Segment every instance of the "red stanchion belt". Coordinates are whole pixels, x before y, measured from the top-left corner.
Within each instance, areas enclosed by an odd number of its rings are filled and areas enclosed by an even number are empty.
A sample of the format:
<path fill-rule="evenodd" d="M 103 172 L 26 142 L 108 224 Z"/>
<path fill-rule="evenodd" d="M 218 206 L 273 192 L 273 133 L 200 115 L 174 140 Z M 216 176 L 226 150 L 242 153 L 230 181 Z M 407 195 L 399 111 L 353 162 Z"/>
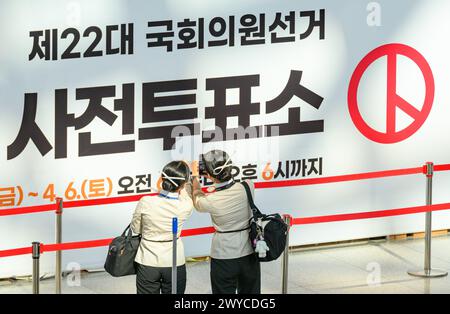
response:
<path fill-rule="evenodd" d="M 16 208 L 11 208 L 0 210 L 0 216 L 8 216 L 26 214 L 36 213 L 40 212 L 51 211 L 57 210 L 55 204 L 48 204 L 46 205 L 31 206 Z"/>
<path fill-rule="evenodd" d="M 415 168 L 409 168 L 403 169 L 382 171 L 365 173 L 324 177 L 293 180 L 278 181 L 260 182 L 255 182 L 255 188 L 266 188 L 285 187 L 298 186 L 311 185 L 353 181 L 371 179 L 388 177 L 408 175 L 419 174 L 423 172 L 423 167 L 417 167 Z"/>
<path fill-rule="evenodd" d="M 315 217 L 295 218 L 291 221 L 293 225 L 302 225 L 324 223 L 355 220 L 381 218 L 388 217 L 412 214 L 425 213 L 423 212 L 449 210 L 450 208 L 450 203 L 444 203 L 427 206 L 418 206 L 387 210 L 346 214 L 341 214 Z M 74 242 L 58 244 L 41 244 L 41 253 L 48 252 L 70 250 L 108 246 L 112 240 L 112 238 L 107 239 L 95 240 L 90 241 Z M 187 229 L 182 231 L 181 236 L 185 237 L 209 234 L 216 232 L 213 227 L 201 227 L 203 228 Z M 0 251 L 0 258 L 4 257 L 22 255 L 31 253 L 31 247 L 26 247 L 24 248 Z"/>
<path fill-rule="evenodd" d="M 411 168 L 392 170 L 355 174 L 316 178 L 263 182 L 255 182 L 255 188 L 276 188 L 311 185 L 332 183 L 353 181 L 388 177 L 408 175 L 423 173 L 423 167 L 417 167 L 415 168 Z M 149 194 L 141 194 L 137 195 L 103 198 L 88 200 L 81 200 L 64 202 L 64 208 L 84 207 L 131 202 L 136 202 L 145 196 L 154 196 L 159 193 L 151 193 Z M 32 206 L 16 208 L 11 208 L 0 210 L 0 216 L 7 216 L 43 212 L 56 210 L 56 204 L 47 204 L 45 205 Z M 450 170 L 450 165 L 435 165 L 435 171 L 443 171 Z"/>
<path fill-rule="evenodd" d="M 6 250 L 0 251 L 0 258 L 5 257 L 16 256 L 20 255 L 31 254 L 32 252 L 32 247 L 23 247 L 25 248 L 21 248 Z"/>
<path fill-rule="evenodd" d="M 314 224 L 332 222 L 347 221 L 380 218 L 413 214 L 424 213 L 424 212 L 435 211 L 450 210 L 450 203 L 443 203 L 427 206 L 428 205 L 422 206 L 408 207 L 396 209 L 385 210 L 369 212 L 365 212 L 345 214 L 341 214 L 322 216 L 315 217 L 295 218 L 293 220 L 293 225 L 299 225 Z"/>
<path fill-rule="evenodd" d="M 63 203 L 63 207 L 66 208 L 83 207 L 101 205 L 105 205 L 139 201 L 142 197 L 147 196 L 154 196 L 159 194 L 157 193 L 151 193 L 149 194 L 142 194 L 129 196 L 125 196 L 106 198 L 102 198 L 89 200 L 71 201 L 67 201 Z M 26 207 L 12 208 L 0 210 L 0 216 L 6 216 L 26 214 L 36 213 L 40 212 L 53 211 L 57 209 L 56 204 L 48 204 L 46 205 L 30 206 Z"/>
<path fill-rule="evenodd" d="M 450 164 L 445 164 L 441 165 L 435 165 L 434 167 L 434 171 L 450 171 Z"/>

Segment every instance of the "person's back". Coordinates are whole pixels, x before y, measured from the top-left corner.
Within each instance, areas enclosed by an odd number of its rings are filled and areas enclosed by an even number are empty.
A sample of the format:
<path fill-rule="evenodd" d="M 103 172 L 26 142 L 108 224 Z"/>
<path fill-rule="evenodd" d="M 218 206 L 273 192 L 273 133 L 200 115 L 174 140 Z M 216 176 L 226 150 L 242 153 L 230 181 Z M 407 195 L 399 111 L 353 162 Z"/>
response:
<path fill-rule="evenodd" d="M 244 294 L 260 294 L 260 264 L 251 245 L 249 235 L 249 221 L 251 217 L 251 211 L 244 186 L 235 182 L 232 173 L 232 163 L 230 158 L 224 151 L 214 150 L 205 154 L 202 164 L 205 166 L 204 175 L 215 183 L 215 192 L 206 194 L 201 191 L 198 179 L 193 179 L 193 199 L 195 208 L 200 212 L 210 213 L 213 224 L 216 230 L 213 237 L 211 248 L 211 278 L 212 292 L 216 294 L 232 294 L 236 292 Z M 252 193 L 254 193 L 254 186 L 252 182 L 247 182 Z"/>
<path fill-rule="evenodd" d="M 138 294 L 171 293 L 171 272 L 173 243 L 172 236 L 172 221 L 174 217 L 178 218 L 177 263 L 177 293 L 184 293 L 186 282 L 186 274 L 184 248 L 180 236 L 182 226 L 191 214 L 193 209 L 189 182 L 190 174 L 189 166 L 185 163 L 180 161 L 174 161 L 165 166 L 162 172 L 162 189 L 158 196 L 141 198 L 133 215 L 131 226 L 133 232 L 141 234 L 141 240 L 135 260 L 137 267 L 136 285 Z"/>
<path fill-rule="evenodd" d="M 136 256 L 136 262 L 143 265 L 158 267 L 172 267 L 172 218 L 176 217 L 178 220 L 179 230 L 192 213 L 193 207 L 192 201 L 184 189 L 179 193 L 167 193 L 163 192 L 158 196 L 147 196 L 142 198 L 138 204 L 131 227 L 133 231 L 142 235 L 141 244 Z M 182 241 L 178 241 L 177 250 L 177 266 L 184 265 L 184 249 Z"/>
<path fill-rule="evenodd" d="M 200 212 L 206 212 L 210 213 L 213 225 L 216 230 L 213 237 L 211 249 L 211 258 L 226 259 L 243 257 L 253 253 L 253 249 L 249 239 L 249 221 L 251 217 L 251 210 L 247 201 L 245 202 L 247 196 L 244 188 L 240 183 L 225 182 L 227 183 L 215 185 L 218 191 L 200 196 L 196 198 L 195 207 Z M 253 193 L 253 183 L 247 181 Z M 220 188 L 228 185 L 232 185 L 227 188 L 222 190 Z"/>

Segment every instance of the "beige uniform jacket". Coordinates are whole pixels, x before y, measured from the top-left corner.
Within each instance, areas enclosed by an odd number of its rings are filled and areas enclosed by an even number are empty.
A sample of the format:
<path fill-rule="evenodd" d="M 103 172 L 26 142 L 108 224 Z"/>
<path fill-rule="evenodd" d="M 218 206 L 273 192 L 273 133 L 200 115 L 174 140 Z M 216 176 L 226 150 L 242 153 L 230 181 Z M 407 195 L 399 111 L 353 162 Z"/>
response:
<path fill-rule="evenodd" d="M 181 230 L 184 223 L 191 215 L 193 210 L 193 205 L 191 197 L 191 188 L 190 184 L 186 184 L 185 188 L 179 193 L 170 193 L 162 191 L 161 196 L 149 196 L 141 198 L 133 215 L 131 226 L 133 232 L 143 235 L 135 260 L 136 262 L 143 265 L 157 267 L 172 267 L 172 217 L 178 217 L 178 237 L 180 236 Z M 180 238 L 177 242 L 177 267 L 185 264 L 184 246 Z"/>
<path fill-rule="evenodd" d="M 205 212 L 211 214 L 212 223 L 216 230 L 221 231 L 230 231 L 243 229 L 249 227 L 249 220 L 252 215 L 244 187 L 240 183 L 236 183 L 228 189 L 218 191 L 208 194 L 202 194 L 196 197 L 194 206 L 200 212 Z M 249 239 L 249 230 L 242 230 L 244 231 L 229 233 L 222 233 L 216 232 L 213 236 L 211 247 L 211 257 L 217 259 L 230 259 L 237 258 L 249 255 L 254 252 Z M 247 181 L 251 191 L 254 196 L 254 185 L 251 181 Z M 216 185 L 217 188 L 227 183 Z"/>

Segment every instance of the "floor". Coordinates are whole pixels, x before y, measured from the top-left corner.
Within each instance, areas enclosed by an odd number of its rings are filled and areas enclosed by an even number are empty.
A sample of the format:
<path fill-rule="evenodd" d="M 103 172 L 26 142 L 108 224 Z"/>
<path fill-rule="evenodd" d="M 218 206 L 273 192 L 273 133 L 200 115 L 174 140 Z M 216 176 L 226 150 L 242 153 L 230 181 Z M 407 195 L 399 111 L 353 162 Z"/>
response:
<path fill-rule="evenodd" d="M 320 294 L 337 293 L 341 294 L 366 293 L 382 293 L 427 294 L 450 293 L 450 277 L 427 279 L 412 277 L 407 274 L 408 270 L 423 268 L 424 253 L 424 239 L 412 240 L 390 241 L 383 240 L 377 241 L 368 241 L 338 246 L 296 250 L 289 255 L 289 272 L 288 293 L 303 294 Z M 91 272 L 78 275 L 69 275 L 63 278 L 63 294 L 135 293 L 135 276 L 114 278 L 103 272 Z M 204 294 L 211 293 L 209 278 L 209 263 L 205 261 L 187 263 L 187 272 L 188 276 L 186 293 L 197 293 Z M 281 258 L 277 261 L 262 264 L 262 293 L 281 293 Z M 450 271 L 450 236 L 433 238 L 432 267 Z M 16 280 L 14 281 L 0 281 L 0 294 L 15 293 L 30 293 L 32 289 L 30 280 Z M 40 293 L 54 293 L 54 279 L 42 279 L 40 285 Z"/>

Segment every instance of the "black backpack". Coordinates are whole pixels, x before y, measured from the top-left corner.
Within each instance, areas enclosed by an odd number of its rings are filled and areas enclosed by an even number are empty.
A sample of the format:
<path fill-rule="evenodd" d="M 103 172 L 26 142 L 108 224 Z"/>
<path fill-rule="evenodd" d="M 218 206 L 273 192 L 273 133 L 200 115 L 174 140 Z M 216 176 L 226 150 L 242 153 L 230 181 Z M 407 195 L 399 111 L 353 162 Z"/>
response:
<path fill-rule="evenodd" d="M 132 275 L 136 273 L 134 260 L 141 241 L 141 235 L 132 236 L 132 232 L 129 224 L 120 237 L 117 237 L 110 243 L 107 256 L 104 267 L 107 272 L 111 275 L 115 277 L 119 277 L 123 276 Z"/>
<path fill-rule="evenodd" d="M 262 235 L 269 249 L 266 253 L 266 257 L 262 258 L 258 257 L 261 262 L 266 262 L 275 260 L 282 254 L 285 249 L 288 229 L 287 225 L 279 214 L 274 214 L 266 215 L 261 213 L 254 203 L 250 188 L 246 182 L 241 182 L 245 189 L 249 204 L 252 210 L 253 216 L 250 220 L 250 230 L 249 235 L 252 246 L 255 250 L 259 234 Z"/>

